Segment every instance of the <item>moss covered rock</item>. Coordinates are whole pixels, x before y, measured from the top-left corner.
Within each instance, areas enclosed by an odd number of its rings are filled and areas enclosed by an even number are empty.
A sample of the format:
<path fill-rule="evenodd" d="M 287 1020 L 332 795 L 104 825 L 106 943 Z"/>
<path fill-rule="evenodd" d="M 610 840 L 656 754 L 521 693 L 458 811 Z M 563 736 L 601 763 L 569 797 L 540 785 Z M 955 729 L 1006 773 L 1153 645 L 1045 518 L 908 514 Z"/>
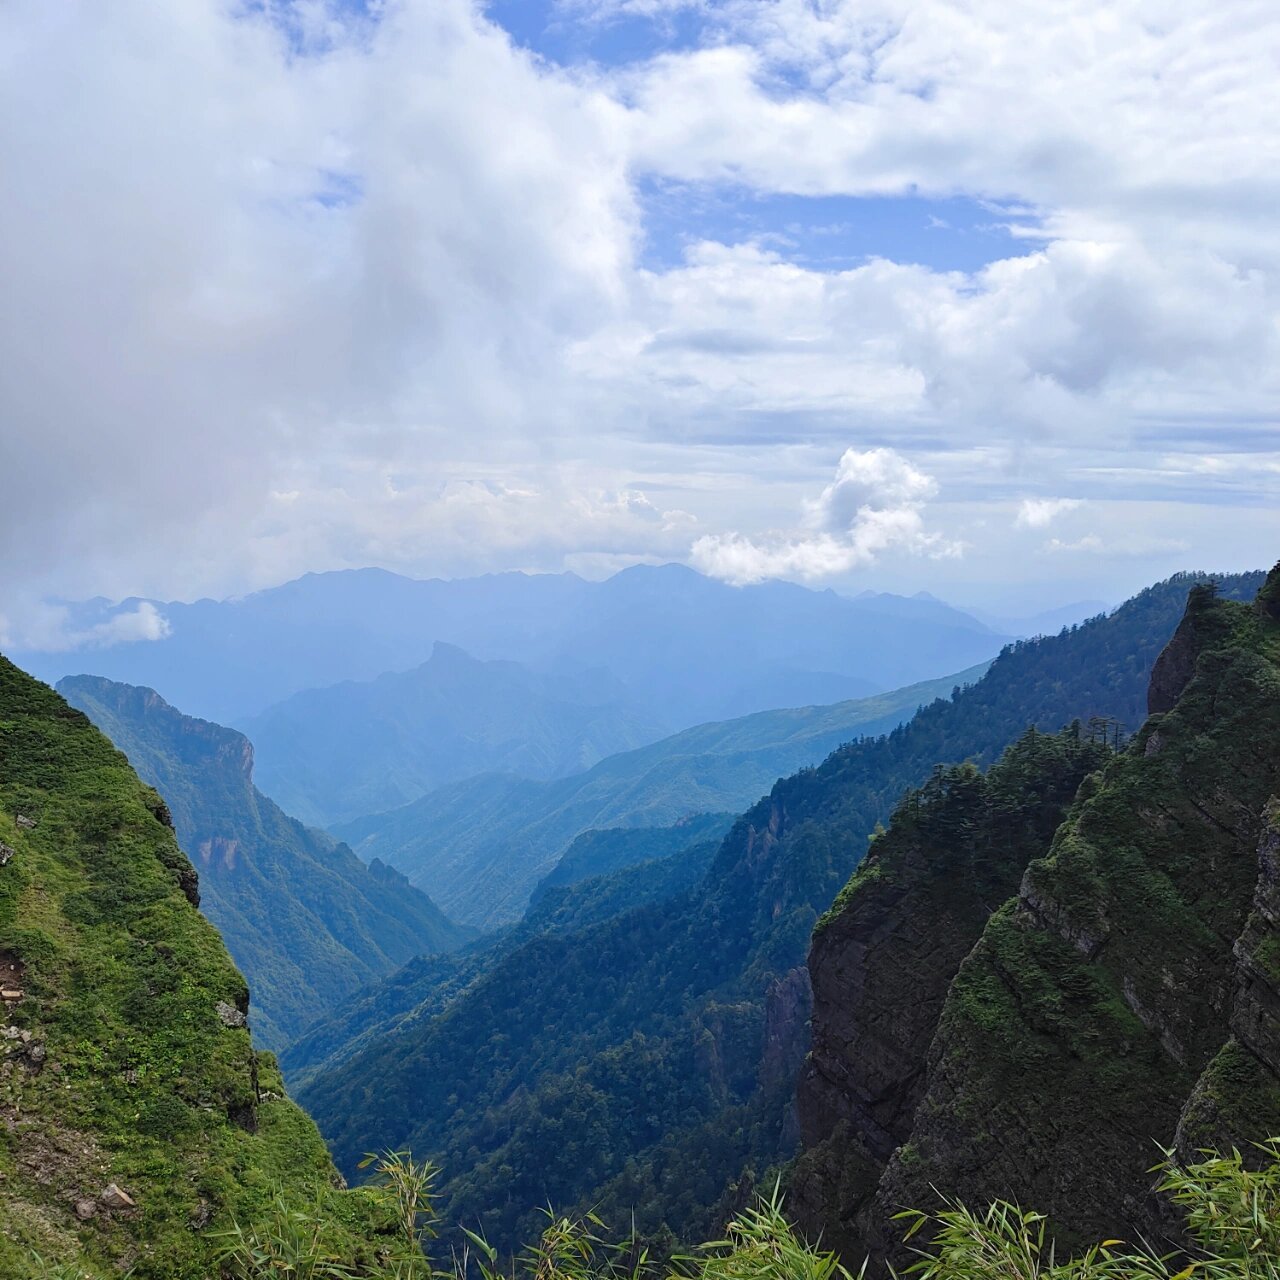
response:
<path fill-rule="evenodd" d="M 352 1258 L 371 1256 L 379 1244 L 369 1197 L 347 1192 L 340 1209 L 334 1168 L 313 1124 L 287 1097 L 272 1056 L 254 1052 L 249 1029 L 219 1015 L 219 1009 L 249 1010 L 249 993 L 216 932 L 193 905 L 196 881 L 156 794 L 137 779 L 124 756 L 58 695 L 0 658 L 0 840 L 14 852 L 0 869 L 0 981 L 6 988 L 0 1031 L 0 1275 L 17 1279 L 49 1276 L 56 1264 L 75 1264 L 91 1275 L 129 1273 L 141 1280 L 208 1280 L 218 1233 L 234 1219 L 251 1224 L 279 1197 L 297 1205 L 333 1201 L 335 1246 Z"/>

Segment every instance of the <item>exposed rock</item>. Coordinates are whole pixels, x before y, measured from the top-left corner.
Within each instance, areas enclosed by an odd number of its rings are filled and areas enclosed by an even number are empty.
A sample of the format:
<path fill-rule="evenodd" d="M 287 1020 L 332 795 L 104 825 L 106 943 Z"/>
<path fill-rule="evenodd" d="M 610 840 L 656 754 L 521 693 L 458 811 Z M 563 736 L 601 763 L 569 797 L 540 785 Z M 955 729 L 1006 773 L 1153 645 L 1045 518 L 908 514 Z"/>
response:
<path fill-rule="evenodd" d="M 168 805 L 156 791 L 148 800 L 148 807 L 155 818 L 163 825 L 171 829 L 175 828 L 171 811 Z"/>
<path fill-rule="evenodd" d="M 1268 1135 L 1280 1134 L 1280 807 L 1273 801 L 1268 807 L 1265 825 L 1258 849 L 1259 875 L 1251 916 L 1233 951 L 1237 962 L 1237 983 L 1230 1024 L 1231 1038 L 1204 1071 L 1180 1118 L 1176 1145 L 1181 1159 L 1189 1160 L 1206 1147 L 1224 1150 L 1234 1147 L 1243 1151 L 1246 1160 L 1258 1158 L 1252 1144 L 1263 1130 Z"/>
<path fill-rule="evenodd" d="M 1235 1035 L 1273 1074 L 1280 1075 L 1280 808 L 1272 804 L 1259 847 L 1259 877 L 1251 919 L 1234 948 L 1238 964 L 1238 985 L 1231 1026 Z"/>
<path fill-rule="evenodd" d="M 95 1217 L 98 1211 L 96 1202 L 92 1199 L 80 1198 L 75 1203 L 74 1210 L 77 1218 L 83 1221 L 88 1221 Z"/>
<path fill-rule="evenodd" d="M 940 961 L 928 948 L 902 949 L 913 931 L 945 951 L 967 883 L 963 873 L 930 898 L 918 869 L 903 888 L 899 866 L 868 860 L 866 894 L 878 906 L 853 928 L 858 896 L 845 894 L 810 955 L 815 999 L 811 1066 L 801 1096 L 806 1141 L 829 1125 L 828 1134 L 799 1159 L 791 1202 L 805 1224 L 836 1224 L 824 1237 L 853 1264 L 910 1261 L 893 1216 L 902 1206 L 936 1206 L 938 1193 L 974 1205 L 1007 1198 L 1045 1212 L 1061 1248 L 1108 1236 L 1176 1241 L 1178 1230 L 1151 1196 L 1153 1152 L 1179 1135 L 1180 1147 L 1257 1141 L 1280 1130 L 1280 832 L 1274 812 L 1265 831 L 1262 808 L 1280 789 L 1280 676 L 1271 612 L 1217 599 L 1211 589 L 1195 588 L 1178 631 L 1155 665 L 1148 702 L 1159 718 L 1082 789 L 1046 855 L 1028 865 L 1019 894 L 996 911 L 938 999 Z M 920 842 L 919 868 L 942 867 L 969 838 L 963 822 L 934 843 Z M 875 850 L 905 849 L 913 814 L 900 812 Z"/>
<path fill-rule="evenodd" d="M 782 1085 L 791 1087 L 806 1054 L 808 1039 L 805 1028 L 812 1010 L 812 994 L 807 967 L 799 966 L 772 983 L 766 995 L 764 1045 L 759 1072 L 760 1086 L 767 1091 Z"/>
<path fill-rule="evenodd" d="M 1258 594 L 1256 606 L 1264 615 L 1275 621 L 1280 621 L 1280 562 L 1270 572 L 1266 581 Z"/>
<path fill-rule="evenodd" d="M 34 829 L 38 824 L 36 820 L 26 815 L 18 813 L 15 817 L 15 824 L 21 829 Z"/>
<path fill-rule="evenodd" d="M 1015 744 L 985 777 L 971 766 L 942 772 L 901 806 L 888 833 L 879 837 L 827 921 L 816 933 L 808 962 L 814 989 L 813 1045 L 798 1091 L 800 1124 L 807 1150 L 797 1165 L 788 1204 L 803 1228 L 856 1261 L 864 1228 L 859 1222 L 894 1151 L 908 1139 L 925 1083 L 926 1056 L 953 977 L 984 929 L 993 908 L 1015 892 L 1025 864 L 1048 849 L 1052 835 L 1083 778 L 1106 760 L 1107 747 L 1070 736 L 1031 733 Z"/>
<path fill-rule="evenodd" d="M 228 1116 L 231 1122 L 239 1128 L 248 1133 L 256 1133 L 258 1128 L 257 1108 L 255 1102 L 247 1102 L 228 1108 Z"/>
<path fill-rule="evenodd" d="M 191 1228 L 196 1231 L 203 1230 L 212 1219 L 213 1213 L 212 1206 L 202 1198 L 198 1203 L 196 1208 L 189 1217 L 188 1221 Z"/>
<path fill-rule="evenodd" d="M 229 1028 L 239 1028 L 247 1025 L 247 1018 L 244 1013 L 225 1001 L 218 1001 L 215 1006 L 215 1011 L 222 1024 Z"/>
<path fill-rule="evenodd" d="M 123 1189 L 113 1182 L 109 1184 L 99 1195 L 99 1202 L 105 1207 L 112 1209 L 127 1209 L 136 1207 L 135 1202 Z"/>
<path fill-rule="evenodd" d="M 159 855 L 162 861 L 170 871 L 187 900 L 195 907 L 200 907 L 199 876 L 195 868 L 175 840 L 171 845 L 162 849 Z"/>
<path fill-rule="evenodd" d="M 43 1043 L 34 1043 L 29 1046 L 26 1055 L 28 1063 L 37 1071 L 43 1067 L 47 1058 L 47 1049 Z"/>
<path fill-rule="evenodd" d="M 16 852 L 12 847 L 0 841 L 0 866 L 4 866 L 15 856 Z"/>
<path fill-rule="evenodd" d="M 1197 657 L 1203 642 L 1201 621 L 1213 604 L 1217 592 L 1212 584 L 1200 584 L 1191 589 L 1185 614 L 1176 631 L 1155 662 L 1148 687 L 1148 714 L 1157 714 L 1171 711 L 1195 673 Z"/>

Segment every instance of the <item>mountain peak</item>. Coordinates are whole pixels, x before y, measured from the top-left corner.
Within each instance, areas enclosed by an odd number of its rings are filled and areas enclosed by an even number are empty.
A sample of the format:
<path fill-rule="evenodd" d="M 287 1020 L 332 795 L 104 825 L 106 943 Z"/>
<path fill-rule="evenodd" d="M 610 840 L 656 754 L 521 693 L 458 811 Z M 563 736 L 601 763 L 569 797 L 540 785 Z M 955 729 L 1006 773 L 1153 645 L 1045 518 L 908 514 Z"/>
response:
<path fill-rule="evenodd" d="M 155 690 L 146 686 L 135 686 L 88 674 L 67 677 L 57 683 L 56 690 L 74 705 L 83 708 L 88 705 L 98 708 L 93 719 L 113 723 L 149 721 L 168 742 L 171 748 L 189 762 L 231 771 L 245 785 L 251 785 L 254 760 L 253 746 L 242 733 L 210 721 L 187 716 L 169 703 Z"/>

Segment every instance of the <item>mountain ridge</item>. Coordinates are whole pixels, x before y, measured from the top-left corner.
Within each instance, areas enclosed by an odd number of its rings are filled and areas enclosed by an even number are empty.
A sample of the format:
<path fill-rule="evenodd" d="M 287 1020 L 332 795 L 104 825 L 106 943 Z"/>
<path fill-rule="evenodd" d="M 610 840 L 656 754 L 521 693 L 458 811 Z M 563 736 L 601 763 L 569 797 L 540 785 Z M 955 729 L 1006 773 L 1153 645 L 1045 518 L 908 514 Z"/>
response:
<path fill-rule="evenodd" d="M 968 614 L 940 615 L 935 604 L 906 605 L 908 617 L 893 617 L 845 597 L 780 582 L 734 588 L 682 566 L 634 566 L 598 583 L 567 575 L 508 574 L 458 580 L 416 580 L 379 570 L 316 574 L 230 601 L 167 602 L 136 600 L 118 606 L 98 601 L 67 605 L 69 631 L 83 636 L 142 606 L 156 610 L 164 632 L 154 638 L 60 654 L 33 652 L 17 655 L 28 669 L 52 682 L 85 667 L 109 679 L 155 688 L 171 703 L 214 722 L 238 724 L 299 691 L 411 669 L 425 661 L 435 639 L 457 645 L 480 660 L 514 660 L 539 669 L 566 663 L 606 667 L 628 689 L 631 701 L 670 730 L 766 708 L 840 700 L 900 686 L 989 658 L 1005 637 L 976 630 Z"/>
<path fill-rule="evenodd" d="M 1176 631 L 1153 665 L 1148 697 L 1151 713 L 1129 744 L 1084 782 L 1050 847 L 1026 862 L 1002 848 L 1001 883 L 1012 893 L 971 917 L 964 933 L 915 957 L 909 993 L 883 950 L 865 952 L 879 898 L 904 873 L 913 815 L 903 811 L 837 902 L 816 935 L 809 962 L 815 990 L 814 1043 L 799 1095 L 806 1149 L 793 1178 L 793 1202 L 806 1228 L 857 1261 L 868 1248 L 881 1264 L 907 1258 L 892 1214 L 937 1192 L 975 1204 L 999 1197 L 1038 1205 L 1064 1248 L 1103 1236 L 1179 1237 L 1150 1197 L 1152 1152 L 1157 1145 L 1244 1147 L 1270 1136 L 1280 1111 L 1280 984 L 1263 956 L 1275 947 L 1274 801 L 1280 778 L 1280 630 L 1260 605 L 1219 598 L 1210 584 L 1196 584 Z M 910 871 L 919 897 L 912 927 L 936 935 L 945 932 L 943 908 L 965 892 L 936 854 Z M 951 854 L 965 831 L 962 810 L 944 797 L 951 830 L 939 847 Z M 884 1051 L 867 1053 L 860 1027 L 876 1027 Z M 1278 565 L 1258 597 L 1280 589 Z"/>
<path fill-rule="evenodd" d="M 279 1049 L 332 1004 L 424 950 L 441 950 L 462 944 L 471 936 L 446 918 L 432 901 L 386 864 L 365 865 L 343 844 L 292 819 L 253 785 L 253 745 L 239 731 L 184 715 L 152 690 L 82 675 L 61 681 L 58 692 L 86 713 L 128 757 L 139 774 L 165 798 L 181 842 L 189 850 L 202 876 L 204 912 L 220 930 L 233 957 L 254 984 L 259 1008 L 256 1027 L 260 1043 Z"/>
<path fill-rule="evenodd" d="M 1183 612 L 1187 591 L 1202 575 L 1182 575 L 1144 591 L 1112 613 L 1066 632 L 1008 647 L 976 684 L 932 703 L 887 736 L 846 745 L 818 766 L 783 780 L 736 821 L 699 885 L 672 899 L 643 906 L 573 936 L 545 935 L 512 951 L 445 1009 L 364 1046 L 359 1053 L 301 1090 L 343 1169 L 358 1157 L 360 1134 L 373 1126 L 443 1161 L 442 1197 L 449 1220 L 481 1221 L 489 1238 L 505 1248 L 529 1232 L 526 1205 L 596 1206 L 606 1219 L 635 1214 L 636 1225 L 652 1240 L 689 1240 L 713 1230 L 736 1194 L 793 1150 L 793 1083 L 806 1049 L 804 959 L 812 929 L 861 858 L 876 821 L 888 818 L 906 787 L 922 784 L 939 761 L 971 759 L 986 767 L 1032 723 L 1054 729 L 1075 719 L 1141 721 L 1150 671 Z M 1255 594 L 1263 574 L 1222 578 L 1223 594 Z"/>
<path fill-rule="evenodd" d="M 507 923 L 519 917 L 535 885 L 582 831 L 620 826 L 665 827 L 701 812 L 739 811 L 754 801 L 781 776 L 817 762 L 838 745 L 862 734 L 878 734 L 902 722 L 920 705 L 981 677 L 989 663 L 878 696 L 831 705 L 759 712 L 732 720 L 695 726 L 663 740 L 603 760 L 580 776 L 544 782 L 509 776 L 481 776 L 444 787 L 399 810 L 335 825 L 333 831 L 366 858 L 379 857 L 426 884 L 448 912 L 469 924 Z M 484 888 L 477 887 L 477 871 L 484 871 Z"/>

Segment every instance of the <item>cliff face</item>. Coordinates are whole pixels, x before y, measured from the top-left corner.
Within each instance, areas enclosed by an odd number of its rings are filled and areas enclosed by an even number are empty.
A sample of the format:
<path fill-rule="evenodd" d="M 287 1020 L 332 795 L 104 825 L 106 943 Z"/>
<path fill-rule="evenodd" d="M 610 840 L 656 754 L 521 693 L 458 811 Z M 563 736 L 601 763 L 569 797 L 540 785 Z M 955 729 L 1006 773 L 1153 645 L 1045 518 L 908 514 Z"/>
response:
<path fill-rule="evenodd" d="M 995 908 L 1015 890 L 1027 862 L 1044 853 L 1082 779 L 1110 755 L 1104 742 L 1091 742 L 1076 729 L 1052 736 L 1029 731 L 984 775 L 971 765 L 940 771 L 896 811 L 889 831 L 875 840 L 860 869 L 816 931 L 809 960 L 815 998 L 811 1050 L 798 1089 L 799 1118 L 806 1151 L 795 1169 L 789 1205 L 803 1227 L 835 1247 L 850 1251 L 860 1232 L 857 1222 L 894 1151 L 907 1140 L 925 1083 L 926 1054 L 952 980 Z"/>
<path fill-rule="evenodd" d="M 1197 1151 L 1212 1147 L 1221 1150 L 1237 1145 L 1248 1158 L 1256 1154 L 1248 1146 L 1261 1135 L 1280 1135 L 1280 809 L 1274 801 L 1266 810 L 1259 848 L 1259 875 L 1250 918 L 1234 949 L 1236 964 L 1234 1001 L 1230 1019 L 1231 1037 L 1205 1069 L 1180 1118 L 1176 1145 L 1181 1155 L 1192 1159 Z"/>
<path fill-rule="evenodd" d="M 269 1214 L 275 1187 L 290 1209 L 311 1202 L 329 1190 L 336 1175 L 313 1123 L 286 1098 L 271 1056 L 254 1053 L 246 1023 L 249 993 L 214 929 L 194 907 L 195 873 L 176 842 L 166 806 L 83 714 L 0 657 L 0 858 L 0 1276 L 43 1280 L 65 1262 L 92 1274 L 130 1274 L 141 1280 L 205 1280 L 214 1273 L 215 1235 L 234 1218 L 249 1227 Z M 370 1258 L 375 1242 L 357 1231 L 362 1193 L 349 1193 L 347 1226 L 335 1228 L 351 1258 Z"/>
<path fill-rule="evenodd" d="M 59 691 L 92 719 L 130 759 L 142 778 L 163 795 L 181 844 L 190 853 L 202 879 L 202 909 L 219 930 L 235 962 L 248 977 L 255 991 L 257 1044 L 281 1050 L 319 1018 L 334 1014 L 349 995 L 419 954 L 449 950 L 472 936 L 448 920 L 425 894 L 382 863 L 366 866 L 343 844 L 290 818 L 253 785 L 254 747 L 237 731 L 181 714 L 152 690 L 80 675 L 60 682 Z"/>
<path fill-rule="evenodd" d="M 1242 1141 L 1268 1136 L 1276 1109 L 1275 840 L 1265 812 L 1280 783 L 1280 629 L 1266 608 L 1231 603 L 1197 587 L 1170 649 L 1154 668 L 1150 719 L 1127 750 L 1085 782 L 1045 857 L 1007 845 L 1006 876 L 1020 856 L 1026 869 L 1016 894 L 986 921 L 939 1002 L 945 964 L 909 940 L 946 935 L 956 927 L 955 897 L 943 893 L 954 848 L 965 848 L 966 832 L 922 865 L 937 896 L 885 902 L 861 920 L 857 880 L 812 950 L 815 1050 L 801 1099 L 809 1148 L 797 1171 L 805 1208 L 834 1206 L 843 1231 L 839 1244 L 854 1259 L 900 1253 L 892 1214 L 904 1205 L 936 1205 L 936 1191 L 974 1203 L 1009 1198 L 1046 1210 L 1061 1241 L 1165 1231 L 1148 1191 L 1156 1145 L 1197 1136 Z M 896 974 L 883 975 L 879 951 L 883 938 L 903 939 Z M 840 1028 L 833 1065 L 818 1028 Z M 926 915 L 910 925 L 896 920 L 903 908 Z M 965 944 L 962 928 L 948 955 Z"/>

